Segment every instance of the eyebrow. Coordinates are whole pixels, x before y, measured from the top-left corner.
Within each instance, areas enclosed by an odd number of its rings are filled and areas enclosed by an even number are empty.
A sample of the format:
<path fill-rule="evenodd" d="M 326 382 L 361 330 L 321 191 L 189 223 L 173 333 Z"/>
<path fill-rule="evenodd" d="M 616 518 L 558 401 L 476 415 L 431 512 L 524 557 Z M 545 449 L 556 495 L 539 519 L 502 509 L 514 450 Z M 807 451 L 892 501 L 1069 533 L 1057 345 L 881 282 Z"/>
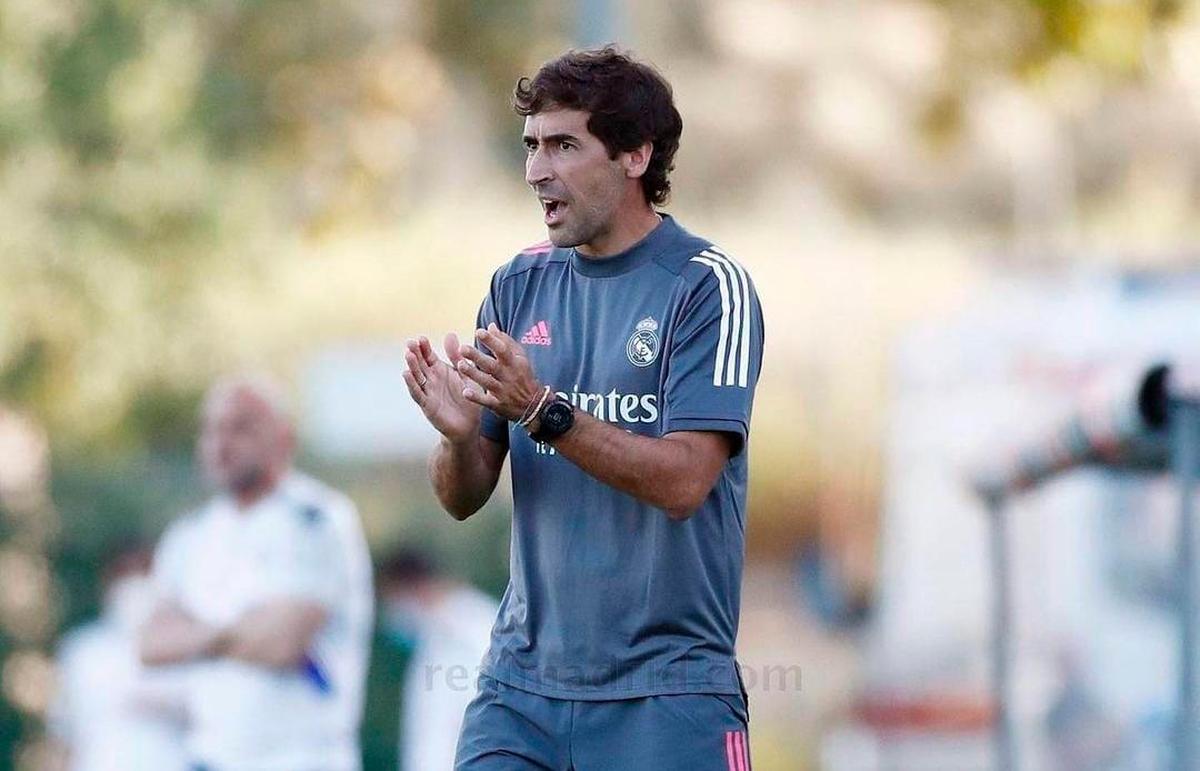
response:
<path fill-rule="evenodd" d="M 569 133 L 558 133 L 545 136 L 543 141 L 547 143 L 553 143 L 568 140 L 578 142 L 578 138 L 574 135 Z M 537 137 L 526 133 L 523 138 L 523 142 L 527 144 L 533 143 L 534 144 L 538 143 Z"/>

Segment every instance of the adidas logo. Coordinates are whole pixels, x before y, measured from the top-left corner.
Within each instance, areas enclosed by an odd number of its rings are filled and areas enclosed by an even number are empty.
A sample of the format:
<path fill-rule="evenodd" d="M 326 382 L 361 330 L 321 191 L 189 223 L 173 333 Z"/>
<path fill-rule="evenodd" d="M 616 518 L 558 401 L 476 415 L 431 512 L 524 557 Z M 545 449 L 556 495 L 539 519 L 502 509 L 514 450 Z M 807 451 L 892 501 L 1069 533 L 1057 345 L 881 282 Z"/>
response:
<path fill-rule="evenodd" d="M 521 343 L 527 345 L 536 345 L 551 346 L 551 341 L 550 330 L 546 322 L 542 320 L 529 329 L 520 339 Z"/>

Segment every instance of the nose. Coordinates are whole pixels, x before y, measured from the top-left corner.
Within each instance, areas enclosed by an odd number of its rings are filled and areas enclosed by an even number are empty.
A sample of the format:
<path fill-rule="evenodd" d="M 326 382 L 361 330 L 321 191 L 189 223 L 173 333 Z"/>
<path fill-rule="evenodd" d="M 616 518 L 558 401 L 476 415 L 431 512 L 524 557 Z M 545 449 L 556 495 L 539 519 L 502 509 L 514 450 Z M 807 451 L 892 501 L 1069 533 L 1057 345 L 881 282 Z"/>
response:
<path fill-rule="evenodd" d="M 539 147 L 527 156 L 525 178 L 528 185 L 535 188 L 551 180 L 553 176 L 552 169 L 547 157 Z"/>

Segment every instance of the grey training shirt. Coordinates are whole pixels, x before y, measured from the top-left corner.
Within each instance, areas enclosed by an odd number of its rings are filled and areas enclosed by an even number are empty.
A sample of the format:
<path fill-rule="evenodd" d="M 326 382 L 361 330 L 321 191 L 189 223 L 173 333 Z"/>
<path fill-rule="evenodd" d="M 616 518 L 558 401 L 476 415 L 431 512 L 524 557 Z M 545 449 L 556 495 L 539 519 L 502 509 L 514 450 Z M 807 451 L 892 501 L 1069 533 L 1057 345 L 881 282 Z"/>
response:
<path fill-rule="evenodd" d="M 662 224 L 627 252 L 596 261 L 547 244 L 525 250 L 496 272 L 477 319 L 480 327 L 492 322 L 522 343 L 538 378 L 583 410 L 628 431 L 655 438 L 676 431 L 719 431 L 733 436 L 735 450 L 701 507 L 687 521 L 673 522 L 666 513 L 591 477 L 549 446 L 533 442 L 522 429 L 485 409 L 481 432 L 509 448 L 514 498 L 510 577 L 482 672 L 506 684 L 552 698 L 616 699 L 675 693 L 738 693 L 734 656 L 744 552 L 748 425 L 762 356 L 763 320 L 755 289 L 745 270 L 725 253 L 664 215 Z"/>

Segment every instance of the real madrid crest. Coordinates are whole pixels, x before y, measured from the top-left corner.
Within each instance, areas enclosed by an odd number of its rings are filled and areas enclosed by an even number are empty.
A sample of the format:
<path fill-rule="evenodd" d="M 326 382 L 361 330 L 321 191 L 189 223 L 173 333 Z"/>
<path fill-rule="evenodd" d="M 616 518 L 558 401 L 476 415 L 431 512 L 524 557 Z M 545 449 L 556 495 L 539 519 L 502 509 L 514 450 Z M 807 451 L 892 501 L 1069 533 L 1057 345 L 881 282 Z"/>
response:
<path fill-rule="evenodd" d="M 657 334 L 658 324 L 652 317 L 648 317 L 637 323 L 636 328 L 628 340 L 626 350 L 629 361 L 637 367 L 646 367 L 652 364 L 658 357 L 660 344 Z"/>

